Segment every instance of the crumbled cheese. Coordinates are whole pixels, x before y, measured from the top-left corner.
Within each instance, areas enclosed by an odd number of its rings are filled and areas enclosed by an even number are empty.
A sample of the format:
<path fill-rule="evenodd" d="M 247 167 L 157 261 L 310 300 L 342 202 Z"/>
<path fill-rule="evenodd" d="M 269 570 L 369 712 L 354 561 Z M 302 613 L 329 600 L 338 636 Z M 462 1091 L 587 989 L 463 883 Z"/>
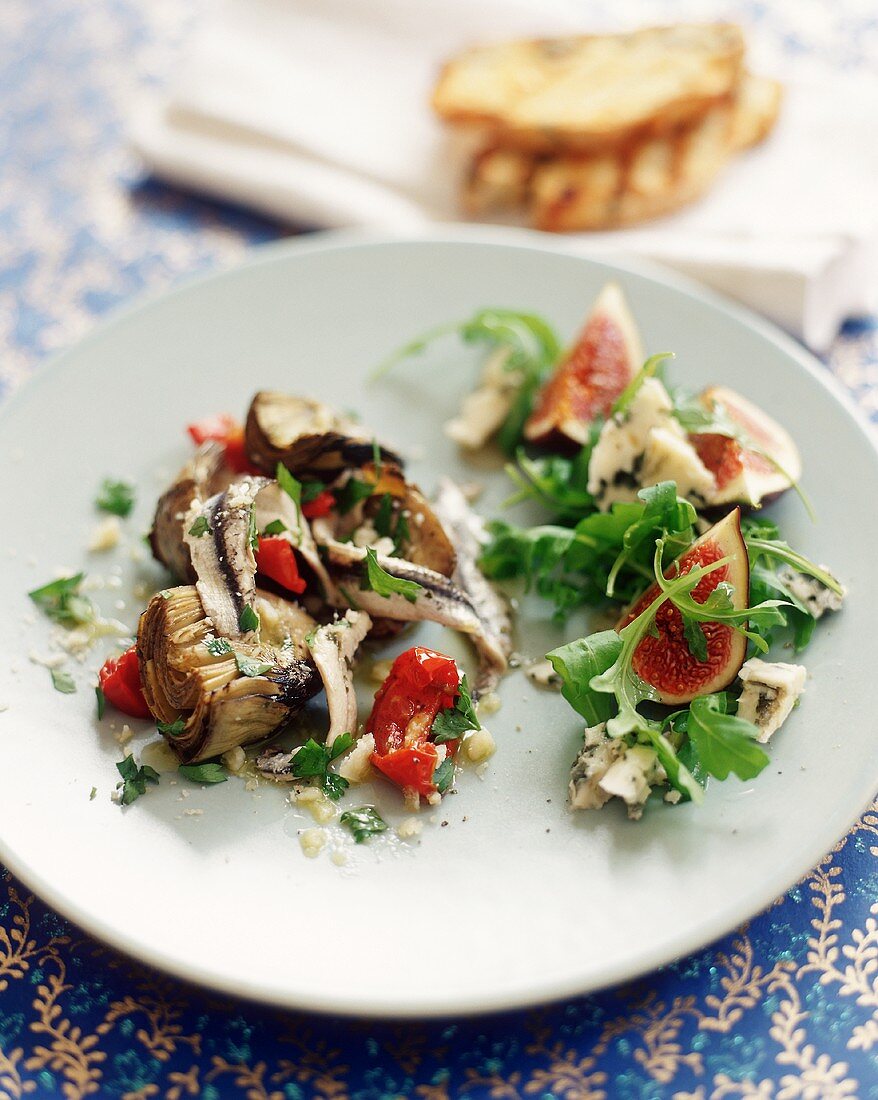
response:
<path fill-rule="evenodd" d="M 352 533 L 352 543 L 359 548 L 373 548 L 378 555 L 390 556 L 393 552 L 395 547 L 392 539 L 386 536 L 380 536 L 371 520 L 367 520 Z"/>
<path fill-rule="evenodd" d="M 70 654 L 84 657 L 90 648 L 99 640 L 108 636 L 124 638 L 130 635 L 130 629 L 116 619 L 104 619 L 99 617 L 70 631 L 60 631 L 55 637 L 59 645 Z"/>
<path fill-rule="evenodd" d="M 664 795 L 664 802 L 671 804 L 676 804 L 680 802 L 682 795 L 680 791 L 674 788 L 670 788 Z"/>
<path fill-rule="evenodd" d="M 245 791 L 251 792 L 257 790 L 259 785 L 258 779 L 255 777 L 250 777 L 245 784 Z"/>
<path fill-rule="evenodd" d="M 483 728 L 472 732 L 465 738 L 463 746 L 468 759 L 474 763 L 481 763 L 493 755 L 496 747 L 494 738 L 487 729 Z"/>
<path fill-rule="evenodd" d="M 478 700 L 477 709 L 480 715 L 490 716 L 500 710 L 502 703 L 499 695 L 495 692 L 489 692 L 484 695 Z"/>
<path fill-rule="evenodd" d="M 575 809 L 600 809 L 614 796 L 623 800 L 628 807 L 629 818 L 637 819 L 642 815 L 643 807 L 653 787 L 666 781 L 666 775 L 653 749 L 643 745 L 627 746 L 624 740 L 611 738 L 606 734 L 606 722 L 585 729 L 584 746 L 572 767 L 569 788 L 570 806 Z"/>
<path fill-rule="evenodd" d="M 512 350 L 508 347 L 500 347 L 487 359 L 478 387 L 464 398 L 458 416 L 447 422 L 444 427 L 445 435 L 464 449 L 475 450 L 482 448 L 500 428 L 511 410 L 522 377 L 520 371 L 507 371 L 505 367 Z"/>
<path fill-rule="evenodd" d="M 188 808 L 183 811 L 184 816 L 194 817 L 203 815 L 203 809 L 197 808 Z"/>
<path fill-rule="evenodd" d="M 678 496 L 688 500 L 709 500 L 716 485 L 714 475 L 706 467 L 693 447 L 679 429 L 677 422 L 673 422 L 673 429 L 668 427 L 656 427 L 650 432 L 644 452 L 643 467 L 639 479 L 643 485 L 653 485 L 663 481 L 675 481 Z"/>
<path fill-rule="evenodd" d="M 242 747 L 237 746 L 222 754 L 221 760 L 226 769 L 234 774 L 239 773 L 246 763 L 246 755 Z"/>
<path fill-rule="evenodd" d="M 119 745 L 123 746 L 129 742 L 133 737 L 133 732 L 130 726 L 126 722 L 120 731 L 114 733 L 114 737 Z"/>
<path fill-rule="evenodd" d="M 320 788 L 315 786 L 307 786 L 298 791 L 291 792 L 291 800 L 295 801 L 296 805 L 302 805 L 309 811 L 314 820 L 322 825 L 335 818 L 337 812 L 334 803 L 326 797 Z"/>
<path fill-rule="evenodd" d="M 408 818 L 399 825 L 396 830 L 397 835 L 402 839 L 410 839 L 420 834 L 422 830 L 422 822 L 415 818 Z"/>
<path fill-rule="evenodd" d="M 118 546 L 121 538 L 121 523 L 118 516 L 110 515 L 100 521 L 93 529 L 87 547 L 90 552 L 102 552 L 110 550 Z"/>
<path fill-rule="evenodd" d="M 327 841 L 327 836 L 326 829 L 315 827 L 304 830 L 299 837 L 301 849 L 307 858 L 316 858 L 324 847 Z"/>
<path fill-rule="evenodd" d="M 331 854 L 331 861 L 337 866 L 343 866 L 347 863 L 348 857 L 346 851 L 341 848 L 336 848 Z"/>
<path fill-rule="evenodd" d="M 439 805 L 441 802 L 442 795 L 437 791 L 432 791 L 427 797 L 427 801 L 429 805 L 434 806 Z"/>
<path fill-rule="evenodd" d="M 612 417 L 603 426 L 591 456 L 589 467 L 588 491 L 594 495 L 600 507 L 606 511 L 613 502 L 635 500 L 638 489 L 665 480 L 677 480 L 679 495 L 709 499 L 715 488 L 715 479 L 703 464 L 679 424 L 672 415 L 672 402 L 662 383 L 650 377 L 644 381 L 626 413 Z"/>
<path fill-rule="evenodd" d="M 770 663 L 757 658 L 751 658 L 742 666 L 739 675 L 744 687 L 738 703 L 738 716 L 755 724 L 760 730 L 758 741 L 764 744 L 788 717 L 805 688 L 806 670 L 804 666 L 782 663 Z"/>
<path fill-rule="evenodd" d="M 799 572 L 789 567 L 784 567 L 780 572 L 779 576 L 790 592 L 795 597 L 803 604 L 814 618 L 819 618 L 827 611 L 838 611 L 842 606 L 845 592 L 844 588 L 841 596 L 815 578 Z M 821 569 L 829 574 L 829 570 L 821 564 Z"/>
<path fill-rule="evenodd" d="M 57 653 L 44 655 L 32 650 L 28 654 L 29 660 L 33 663 L 51 669 L 57 669 L 63 665 L 67 659 L 66 653 Z"/>
<path fill-rule="evenodd" d="M 341 762 L 338 767 L 338 774 L 352 785 L 363 783 L 370 778 L 372 771 L 371 757 L 376 748 L 373 734 L 367 734 L 358 739 L 352 750 Z"/>
<path fill-rule="evenodd" d="M 420 809 L 420 797 L 418 792 L 412 788 L 404 788 L 403 793 L 405 809 L 410 812 L 418 812 Z"/>
<path fill-rule="evenodd" d="M 373 662 L 370 671 L 370 679 L 374 682 L 380 684 L 389 676 L 393 661 L 388 659 Z"/>
<path fill-rule="evenodd" d="M 555 691 L 560 690 L 562 683 L 561 677 L 555 671 L 550 661 L 546 659 L 538 659 L 528 663 L 524 668 L 525 674 L 531 682 L 538 687 Z"/>

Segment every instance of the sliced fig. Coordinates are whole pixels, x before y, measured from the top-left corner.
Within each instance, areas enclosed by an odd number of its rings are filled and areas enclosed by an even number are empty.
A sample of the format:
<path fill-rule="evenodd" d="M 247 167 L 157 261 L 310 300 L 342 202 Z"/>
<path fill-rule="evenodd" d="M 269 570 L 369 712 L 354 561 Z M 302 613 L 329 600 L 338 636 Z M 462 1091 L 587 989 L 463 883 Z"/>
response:
<path fill-rule="evenodd" d="M 709 411 L 724 411 L 732 422 L 740 428 L 752 447 L 726 435 L 711 433 L 697 433 L 690 435 L 690 440 L 703 464 L 714 476 L 716 487 L 709 499 L 709 505 L 739 504 L 755 508 L 777 497 L 801 477 L 801 460 L 794 442 L 784 428 L 754 404 L 729 388 L 719 386 L 706 389 L 699 398 Z"/>
<path fill-rule="evenodd" d="M 583 446 L 588 440 L 589 426 L 596 416 L 606 416 L 615 400 L 642 365 L 644 356 L 638 331 L 621 288 L 612 282 L 605 286 L 595 301 L 582 332 L 540 392 L 534 410 L 525 425 L 524 436 L 530 442 L 551 447 Z"/>
<path fill-rule="evenodd" d="M 746 638 L 729 626 L 719 623 L 697 623 L 697 627 L 705 636 L 708 658 L 701 662 L 691 651 L 685 635 L 681 613 L 668 601 L 660 607 L 655 619 L 658 636 L 647 635 L 634 652 L 632 667 L 639 677 L 656 689 L 658 701 L 671 705 L 686 704 L 697 696 L 722 690 L 729 685 L 738 673 L 746 656 Z M 696 602 L 703 603 L 721 582 L 728 582 L 733 588 L 732 603 L 738 610 L 747 607 L 749 598 L 749 560 L 740 525 L 740 510 L 736 508 L 703 535 L 669 567 L 665 575 L 669 577 L 727 558 L 728 563 L 701 579 L 690 594 Z M 616 629 L 621 631 L 655 600 L 661 590 L 655 583 L 635 601 L 618 622 Z"/>

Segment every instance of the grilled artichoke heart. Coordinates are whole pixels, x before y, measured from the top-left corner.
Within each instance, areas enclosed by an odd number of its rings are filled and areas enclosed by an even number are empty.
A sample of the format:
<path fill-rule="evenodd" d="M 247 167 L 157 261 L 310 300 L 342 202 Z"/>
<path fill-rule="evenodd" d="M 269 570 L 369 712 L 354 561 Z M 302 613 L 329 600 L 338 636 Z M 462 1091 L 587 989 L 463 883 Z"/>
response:
<path fill-rule="evenodd" d="M 212 758 L 234 747 L 258 741 L 272 735 L 303 707 L 323 686 L 315 666 L 306 659 L 307 649 L 303 637 L 317 625 L 299 606 L 258 590 L 255 600 L 262 624 L 260 643 L 237 639 L 232 650 L 214 656 L 206 644 L 217 638 L 194 586 L 186 585 L 158 594 L 152 599 L 140 619 L 136 644 L 145 699 L 157 720 L 168 727 L 183 719 L 182 732 L 164 733 L 169 744 L 183 762 L 190 763 Z M 259 669 L 264 663 L 270 667 L 256 675 L 245 675 L 240 666 Z"/>
<path fill-rule="evenodd" d="M 309 399 L 268 391 L 260 391 L 254 397 L 249 408 L 245 428 L 245 444 L 250 461 L 267 473 L 274 474 L 278 463 L 282 463 L 298 478 L 330 480 L 346 469 L 362 466 L 374 456 L 373 438 L 364 435 L 361 427 L 351 420 L 336 414 L 325 405 Z M 381 461 L 401 466 L 401 459 L 388 449 L 379 447 Z"/>
<path fill-rule="evenodd" d="M 196 579 L 185 537 L 184 521 L 195 500 L 204 500 L 225 489 L 234 476 L 226 461 L 224 448 L 217 442 L 206 442 L 200 446 L 188 463 L 181 469 L 172 485 L 159 499 L 149 537 L 154 558 L 167 567 L 178 580 L 191 582 Z"/>

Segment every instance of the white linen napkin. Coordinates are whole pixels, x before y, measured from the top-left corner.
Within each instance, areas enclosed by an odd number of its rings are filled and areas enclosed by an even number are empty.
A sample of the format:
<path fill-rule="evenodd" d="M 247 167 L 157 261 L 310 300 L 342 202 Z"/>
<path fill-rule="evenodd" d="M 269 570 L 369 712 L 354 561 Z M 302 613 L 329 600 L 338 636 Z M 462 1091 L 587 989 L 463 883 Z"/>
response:
<path fill-rule="evenodd" d="M 151 171 L 178 184 L 241 203 L 294 224 L 325 227 L 363 226 L 404 233 L 460 218 L 456 198 L 466 150 L 432 115 L 428 98 L 441 62 L 467 44 L 516 36 L 596 29 L 607 23 L 606 12 L 586 19 L 577 0 L 312 0 L 225 0 L 206 14 L 171 87 L 159 101 L 144 102 L 133 123 L 133 142 Z M 878 112 L 878 79 L 798 71 L 778 73 L 778 57 L 764 70 L 788 81 L 781 121 L 767 143 L 740 156 L 699 203 L 642 228 L 575 236 L 585 252 L 625 251 L 661 261 L 692 275 L 767 314 L 818 350 L 826 347 L 845 317 L 871 308 L 878 286 L 878 203 L 873 196 L 878 164 L 873 122 Z M 700 19 L 728 15 L 727 4 L 708 14 L 700 3 Z M 653 1 L 639 22 L 662 18 Z M 676 3 L 667 20 L 685 18 Z M 639 20 L 626 6 L 626 24 Z"/>

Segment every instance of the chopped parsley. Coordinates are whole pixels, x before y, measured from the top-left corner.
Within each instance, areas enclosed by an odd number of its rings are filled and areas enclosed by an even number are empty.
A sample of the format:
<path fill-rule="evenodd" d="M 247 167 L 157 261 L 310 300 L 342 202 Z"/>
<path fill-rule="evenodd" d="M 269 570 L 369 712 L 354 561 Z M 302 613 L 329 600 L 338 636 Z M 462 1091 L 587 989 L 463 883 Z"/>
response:
<path fill-rule="evenodd" d="M 258 550 L 259 538 L 255 516 L 255 505 L 250 508 L 248 523 L 248 541 L 250 546 L 254 553 Z"/>
<path fill-rule="evenodd" d="M 278 518 L 267 524 L 263 531 L 263 535 L 267 537 L 276 536 L 281 534 L 288 530 L 288 529 L 282 520 Z"/>
<path fill-rule="evenodd" d="M 466 675 L 461 678 L 458 696 L 453 707 L 440 711 L 434 720 L 431 730 L 431 738 L 437 744 L 458 740 L 467 731 L 481 729 L 469 691 Z"/>
<path fill-rule="evenodd" d="M 451 757 L 446 757 L 437 767 L 433 774 L 433 782 L 440 794 L 444 794 L 450 786 L 454 777 L 454 765 Z"/>
<path fill-rule="evenodd" d="M 121 790 L 121 805 L 129 805 L 146 792 L 148 783 L 159 784 L 159 776 L 155 769 L 148 765 L 138 766 L 133 756 L 129 755 L 115 765 L 122 779 L 117 785 L 117 790 Z"/>
<path fill-rule="evenodd" d="M 352 476 L 340 489 L 334 491 L 336 502 L 336 508 L 341 515 L 347 514 L 358 504 L 371 496 L 374 491 L 374 485 Z"/>
<path fill-rule="evenodd" d="M 28 593 L 29 597 L 43 612 L 47 617 L 60 624 L 70 627 L 90 623 L 96 619 L 96 609 L 88 598 L 80 594 L 80 587 L 85 575 L 81 572 L 72 576 L 60 578 Z"/>
<path fill-rule="evenodd" d="M 233 647 L 229 639 L 223 637 L 207 638 L 204 643 L 205 647 L 212 656 L 222 656 L 227 655 L 233 652 Z"/>
<path fill-rule="evenodd" d="M 395 577 L 383 569 L 378 562 L 375 550 L 369 546 L 366 550 L 365 562 L 366 566 L 365 576 L 363 580 L 363 587 L 373 591 L 380 596 L 387 598 L 396 594 L 403 596 L 409 603 L 416 603 L 419 592 L 423 591 L 423 586 L 413 581 Z"/>
<path fill-rule="evenodd" d="M 208 534 L 212 534 L 212 530 L 206 517 L 202 515 L 198 515 L 189 529 L 188 534 L 194 537 L 202 537 Z"/>
<path fill-rule="evenodd" d="M 173 737 L 178 737 L 182 735 L 185 729 L 186 722 L 183 717 L 179 717 L 172 723 L 164 723 L 157 720 L 156 727 L 160 733 Z"/>
<path fill-rule="evenodd" d="M 135 494 L 133 486 L 125 482 L 105 479 L 102 484 L 95 502 L 97 509 L 125 518 L 131 513 L 135 502 Z"/>
<path fill-rule="evenodd" d="M 261 676 L 271 670 L 274 666 L 272 662 L 261 661 L 257 658 L 252 657 L 235 652 L 235 659 L 238 669 L 244 676 L 251 677 L 256 677 Z"/>
<path fill-rule="evenodd" d="M 242 632 L 245 633 L 258 631 L 260 626 L 260 618 L 255 609 L 249 605 L 245 605 L 241 611 L 239 617 L 239 627 Z"/>
<path fill-rule="evenodd" d="M 340 818 L 340 823 L 349 829 L 358 845 L 362 843 L 371 836 L 387 831 L 387 825 L 373 806 L 363 806 L 358 808 L 344 812 Z"/>
<path fill-rule="evenodd" d="M 65 694 L 71 694 L 77 691 L 76 685 L 72 677 L 68 672 L 58 669 L 50 669 L 52 683 L 55 690 Z"/>
<path fill-rule="evenodd" d="M 309 503 L 316 499 L 319 495 L 327 489 L 326 483 L 318 480 L 311 480 L 302 482 L 302 496 L 301 494 L 302 503 Z"/>
<path fill-rule="evenodd" d="M 89 796 L 89 801 L 93 801 L 97 794 L 97 789 L 94 785 L 91 789 Z"/>
<path fill-rule="evenodd" d="M 101 686 L 97 686 L 95 689 L 97 712 L 97 717 L 99 721 L 103 719 L 106 705 L 106 699 L 105 694 Z"/>
<path fill-rule="evenodd" d="M 302 485 L 290 472 L 282 463 L 278 463 L 276 469 L 276 479 L 280 487 L 293 502 L 295 504 L 299 521 L 301 521 Z"/>
<path fill-rule="evenodd" d="M 180 765 L 178 769 L 179 774 L 193 782 L 208 784 L 217 784 L 227 781 L 228 777 L 226 772 L 222 765 L 216 762 L 208 762 L 200 764 Z"/>
<path fill-rule="evenodd" d="M 312 778 L 317 779 L 325 795 L 333 800 L 338 800 L 350 784 L 346 779 L 329 770 L 330 763 L 350 748 L 353 743 L 353 738 L 348 732 L 337 736 L 331 746 L 321 745 L 312 738 L 305 742 L 296 752 L 292 758 L 291 765 L 292 774 L 297 778 Z"/>

